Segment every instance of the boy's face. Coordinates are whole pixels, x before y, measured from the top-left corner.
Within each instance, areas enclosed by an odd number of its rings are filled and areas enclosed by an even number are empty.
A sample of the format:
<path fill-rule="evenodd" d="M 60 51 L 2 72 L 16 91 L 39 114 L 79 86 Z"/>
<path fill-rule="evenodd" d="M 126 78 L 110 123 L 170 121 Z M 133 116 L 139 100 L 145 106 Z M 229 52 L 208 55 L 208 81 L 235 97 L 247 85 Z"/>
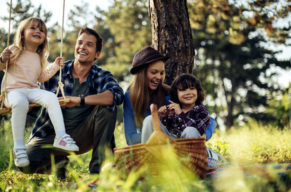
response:
<path fill-rule="evenodd" d="M 101 52 L 96 52 L 96 40 L 95 36 L 90 34 L 84 33 L 82 33 L 78 38 L 75 47 L 75 59 L 81 64 L 87 65 L 92 64 L 93 64 L 94 60 L 99 57 L 100 53 Z"/>
<path fill-rule="evenodd" d="M 183 105 L 184 106 L 190 107 L 188 106 L 194 107 L 198 96 L 197 89 L 194 87 L 190 87 L 188 88 L 183 90 L 178 88 L 177 91 L 178 98 L 181 104 L 181 105 L 183 109 Z"/>

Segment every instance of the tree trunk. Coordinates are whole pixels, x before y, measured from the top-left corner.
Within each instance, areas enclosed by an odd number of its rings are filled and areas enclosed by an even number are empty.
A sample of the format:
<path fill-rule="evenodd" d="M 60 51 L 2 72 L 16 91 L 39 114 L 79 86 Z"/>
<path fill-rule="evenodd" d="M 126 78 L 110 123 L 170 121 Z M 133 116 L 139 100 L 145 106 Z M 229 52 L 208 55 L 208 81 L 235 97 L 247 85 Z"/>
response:
<path fill-rule="evenodd" d="M 166 63 L 166 77 L 165 81 L 167 84 L 171 84 L 174 78 L 178 75 L 182 73 L 192 73 L 192 70 L 194 62 L 194 48 L 189 18 L 187 6 L 187 0 L 149 0 L 149 12 L 151 20 L 152 38 L 152 46 L 163 54 L 167 54 L 170 58 Z"/>
<path fill-rule="evenodd" d="M 222 80 L 222 84 L 224 92 L 225 98 L 227 105 L 227 115 L 224 120 L 225 120 L 224 124 L 226 125 L 227 129 L 230 129 L 234 124 L 234 118 L 233 111 L 234 113 L 234 108 L 236 101 L 234 96 L 236 91 L 235 90 L 236 84 L 232 78 L 232 86 L 231 90 L 227 90 L 227 89 L 224 82 Z M 223 79 L 222 77 L 221 79 Z"/>
<path fill-rule="evenodd" d="M 229 129 L 234 125 L 233 109 L 234 105 L 235 100 L 234 102 L 234 98 L 232 95 L 230 100 L 227 104 L 228 108 L 227 107 L 228 111 L 225 122 L 225 124 L 228 130 Z"/>

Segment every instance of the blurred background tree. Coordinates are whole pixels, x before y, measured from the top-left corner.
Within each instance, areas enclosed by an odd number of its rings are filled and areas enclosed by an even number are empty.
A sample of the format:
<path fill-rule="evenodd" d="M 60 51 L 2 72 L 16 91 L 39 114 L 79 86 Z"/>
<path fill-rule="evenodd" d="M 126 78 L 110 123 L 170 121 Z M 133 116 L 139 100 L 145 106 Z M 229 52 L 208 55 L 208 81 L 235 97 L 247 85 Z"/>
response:
<path fill-rule="evenodd" d="M 290 83 L 288 88 L 283 89 L 278 92 L 274 93 L 270 100 L 268 100 L 268 106 L 266 110 L 266 114 L 268 114 L 270 118 L 266 118 L 265 121 L 266 122 L 282 129 L 287 128 L 291 129 L 291 123 L 290 119 L 291 115 L 291 83 Z"/>
<path fill-rule="evenodd" d="M 114 0 L 112 5 L 109 8 L 107 13 L 104 13 L 104 21 L 112 35 L 108 47 L 110 49 L 111 53 L 107 63 L 112 71 L 122 80 L 125 77 L 129 75 L 129 70 L 134 54 L 139 50 L 145 47 L 151 45 L 151 34 L 150 21 L 148 15 L 147 0 Z"/>
<path fill-rule="evenodd" d="M 288 38 L 290 39 L 290 26 L 281 28 L 275 24 L 277 20 L 287 17 L 290 12 L 290 5 L 280 6 L 274 7 L 279 1 L 263 1 L 259 0 L 250 2 L 246 1 L 241 2 L 235 1 L 232 2 L 225 0 L 210 1 L 206 0 L 192 0 L 188 2 L 190 15 L 190 19 L 193 31 L 194 45 L 198 53 L 196 59 L 194 72 L 201 80 L 207 92 L 208 97 L 206 103 L 213 108 L 213 110 L 217 116 L 224 118 L 224 123 L 227 128 L 237 125 L 239 121 L 248 121 L 248 116 L 267 123 L 266 119 L 272 114 L 267 114 L 266 109 L 269 105 L 268 100 L 272 99 L 268 93 L 277 92 L 281 90 L 277 83 L 272 81 L 272 77 L 276 75 L 276 72 L 271 70 L 274 66 L 286 69 L 290 69 L 290 60 L 278 60 L 276 56 L 279 51 L 270 48 L 270 43 L 285 43 Z"/>

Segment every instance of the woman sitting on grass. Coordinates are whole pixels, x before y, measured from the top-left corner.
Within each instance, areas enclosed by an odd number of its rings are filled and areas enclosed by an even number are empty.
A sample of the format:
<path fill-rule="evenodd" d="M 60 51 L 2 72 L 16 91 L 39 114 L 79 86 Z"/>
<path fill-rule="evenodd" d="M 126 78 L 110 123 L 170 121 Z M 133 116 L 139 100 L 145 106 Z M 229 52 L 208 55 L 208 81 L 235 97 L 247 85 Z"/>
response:
<path fill-rule="evenodd" d="M 131 145 L 141 143 L 141 128 L 144 118 L 150 114 L 149 106 L 153 103 L 160 107 L 170 103 L 168 102 L 169 98 L 169 86 L 163 83 L 165 71 L 165 61 L 169 58 L 162 55 L 157 51 L 150 47 L 148 47 L 143 49 L 136 53 L 133 59 L 133 66 L 130 71 L 134 76 L 133 80 L 125 94 L 124 102 L 123 107 L 123 113 L 124 127 L 127 145 Z"/>
<path fill-rule="evenodd" d="M 126 90 L 123 106 L 123 114 L 124 126 L 126 141 L 128 145 L 138 144 L 146 140 L 152 132 L 141 134 L 146 131 L 142 129 L 142 125 L 145 118 L 150 115 L 149 105 L 153 103 L 159 108 L 166 105 L 170 105 L 169 98 L 170 100 L 169 93 L 170 89 L 168 85 L 164 84 L 165 70 L 165 63 L 168 57 L 163 56 L 156 50 L 150 47 L 147 47 L 137 52 L 133 58 L 132 67 L 130 71 L 134 76 L 132 81 L 127 91 Z M 205 133 L 206 135 L 206 140 L 210 139 L 216 124 L 215 120 L 211 118 L 210 123 Z M 143 134 L 146 138 L 141 138 Z"/>
<path fill-rule="evenodd" d="M 133 58 L 132 67 L 130 71 L 134 76 L 132 81 L 127 91 L 126 90 L 123 106 L 123 116 L 126 141 L 128 145 L 138 144 L 146 141 L 153 132 L 153 127 L 149 125 L 149 128 L 142 128 L 142 125 L 146 117 L 151 118 L 150 113 L 150 104 L 156 104 L 158 108 L 171 104 L 169 101 L 169 93 L 170 89 L 168 85 L 164 84 L 165 72 L 165 62 L 167 61 L 168 57 L 163 56 L 156 50 L 150 47 L 147 47 L 137 52 Z M 216 123 L 214 119 L 210 118 L 209 124 L 205 125 L 202 129 L 205 130 L 206 140 L 210 139 L 214 130 Z M 215 152 L 208 150 L 208 159 L 210 163 L 209 167 L 216 167 L 216 160 L 218 156 Z M 152 125 L 151 119 L 147 122 Z M 161 112 L 163 108 L 158 110 Z M 188 135 L 187 137 L 192 137 Z"/>

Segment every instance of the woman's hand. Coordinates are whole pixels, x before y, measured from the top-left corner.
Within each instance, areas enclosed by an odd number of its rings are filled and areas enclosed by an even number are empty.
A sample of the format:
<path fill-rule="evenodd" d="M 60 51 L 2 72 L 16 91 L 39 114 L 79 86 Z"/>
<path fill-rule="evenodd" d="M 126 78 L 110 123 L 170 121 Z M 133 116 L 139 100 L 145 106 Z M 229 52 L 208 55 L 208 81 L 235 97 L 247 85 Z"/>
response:
<path fill-rule="evenodd" d="M 170 100 L 170 103 L 168 107 L 170 111 L 176 112 L 174 113 L 178 115 L 182 112 L 180 105 L 176 103 L 174 103 L 174 102 Z"/>
<path fill-rule="evenodd" d="M 58 65 L 60 68 L 63 67 L 64 63 L 64 58 L 62 57 L 58 57 L 56 58 L 54 63 Z"/>

